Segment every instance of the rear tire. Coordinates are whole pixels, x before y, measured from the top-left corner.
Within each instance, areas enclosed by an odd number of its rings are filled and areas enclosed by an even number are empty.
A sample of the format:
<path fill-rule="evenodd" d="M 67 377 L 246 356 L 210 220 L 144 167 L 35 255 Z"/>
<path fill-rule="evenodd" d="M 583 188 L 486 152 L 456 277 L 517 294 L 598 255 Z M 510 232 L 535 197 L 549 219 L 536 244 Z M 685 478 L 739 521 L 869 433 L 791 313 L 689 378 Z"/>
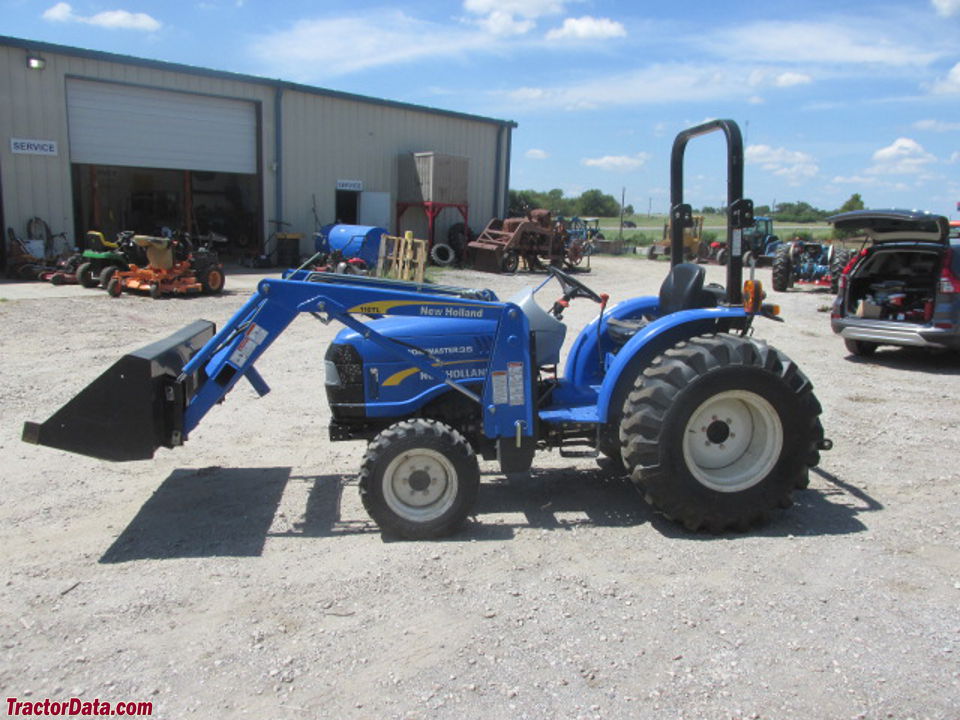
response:
<path fill-rule="evenodd" d="M 79 284 L 86 288 L 93 288 L 98 286 L 99 278 L 94 276 L 92 263 L 88 262 L 84 262 L 77 268 L 76 275 Z"/>
<path fill-rule="evenodd" d="M 792 263 L 789 245 L 781 245 L 778 249 L 773 261 L 772 270 L 772 286 L 775 291 L 782 292 L 786 292 L 792 285 Z"/>
<path fill-rule="evenodd" d="M 99 285 L 104 288 L 107 288 L 114 274 L 118 271 L 118 267 L 114 265 L 109 265 L 102 270 L 99 276 Z"/>
<path fill-rule="evenodd" d="M 830 266 L 831 284 L 831 291 L 835 296 L 839 290 L 839 284 L 843 271 L 850 260 L 851 254 L 849 250 L 835 250 Z"/>
<path fill-rule="evenodd" d="M 366 510 L 383 532 L 410 539 L 424 539 L 449 535 L 461 526 L 473 508 L 480 484 L 479 468 L 476 457 L 466 439 L 456 430 L 435 420 L 415 419 L 400 422 L 386 429 L 370 442 L 362 462 L 359 479 L 361 499 Z"/>
<path fill-rule="evenodd" d="M 722 248 L 717 251 L 716 258 L 718 264 L 723 266 L 727 264 L 728 260 L 728 251 Z"/>
<path fill-rule="evenodd" d="M 721 532 L 729 528 L 743 529 L 766 519 L 771 509 L 790 507 L 792 490 L 806 485 L 808 467 L 818 459 L 817 447 L 823 437 L 819 419 L 821 409 L 808 379 L 789 358 L 761 341 L 724 334 L 693 338 L 664 353 L 638 378 L 624 405 L 620 431 L 624 463 L 650 504 L 689 529 Z"/>
<path fill-rule="evenodd" d="M 844 339 L 844 341 L 846 348 L 852 355 L 862 357 L 867 357 L 871 356 L 875 353 L 879 346 L 878 344 L 872 342 L 848 339 Z"/>

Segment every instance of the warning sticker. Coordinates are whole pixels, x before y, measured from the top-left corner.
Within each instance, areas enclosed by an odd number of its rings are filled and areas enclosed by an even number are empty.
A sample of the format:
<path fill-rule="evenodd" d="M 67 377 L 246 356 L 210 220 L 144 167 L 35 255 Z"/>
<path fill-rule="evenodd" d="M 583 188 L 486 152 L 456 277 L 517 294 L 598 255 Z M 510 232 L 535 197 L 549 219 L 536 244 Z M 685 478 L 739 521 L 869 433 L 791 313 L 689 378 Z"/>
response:
<path fill-rule="evenodd" d="M 509 403 L 512 406 L 520 406 L 524 405 L 525 396 L 524 385 L 524 368 L 523 363 L 517 362 L 509 362 L 508 367 Z"/>
<path fill-rule="evenodd" d="M 228 361 L 237 366 L 242 366 L 257 349 L 267 336 L 267 331 L 254 323 L 248 330 L 244 337 L 230 357 Z"/>
<path fill-rule="evenodd" d="M 492 391 L 492 397 L 494 405 L 503 405 L 507 404 L 508 400 L 507 371 L 495 371 L 491 373 Z"/>

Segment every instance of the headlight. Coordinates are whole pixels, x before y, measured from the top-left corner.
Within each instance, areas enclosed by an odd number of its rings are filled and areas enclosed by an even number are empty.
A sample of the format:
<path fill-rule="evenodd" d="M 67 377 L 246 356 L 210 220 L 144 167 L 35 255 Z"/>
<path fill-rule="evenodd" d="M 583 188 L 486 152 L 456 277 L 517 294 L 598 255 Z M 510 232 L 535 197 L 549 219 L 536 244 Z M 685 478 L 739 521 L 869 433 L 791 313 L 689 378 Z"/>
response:
<path fill-rule="evenodd" d="M 324 361 L 325 384 L 328 386 L 341 386 L 342 384 L 338 370 L 334 362 L 329 360 Z"/>

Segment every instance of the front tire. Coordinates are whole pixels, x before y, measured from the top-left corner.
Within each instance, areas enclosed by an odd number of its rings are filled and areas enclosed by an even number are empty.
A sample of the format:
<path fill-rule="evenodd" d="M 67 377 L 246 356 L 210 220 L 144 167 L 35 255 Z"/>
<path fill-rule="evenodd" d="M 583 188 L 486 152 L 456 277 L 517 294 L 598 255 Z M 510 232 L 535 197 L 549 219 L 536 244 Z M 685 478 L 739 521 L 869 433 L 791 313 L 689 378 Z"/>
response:
<path fill-rule="evenodd" d="M 502 272 L 510 274 L 516 273 L 519 267 L 519 254 L 514 250 L 507 250 L 503 255 L 501 261 L 501 268 Z"/>
<path fill-rule="evenodd" d="M 208 295 L 219 294 L 223 291 L 225 284 L 225 275 L 222 269 L 218 267 L 209 267 L 201 273 L 198 279 L 201 285 L 203 293 Z"/>
<path fill-rule="evenodd" d="M 744 529 L 765 519 L 773 508 L 790 506 L 792 490 L 806 485 L 808 467 L 817 460 L 822 431 L 818 420 L 821 409 L 808 379 L 786 356 L 761 341 L 723 334 L 693 338 L 664 353 L 638 378 L 624 405 L 620 431 L 624 462 L 634 480 L 644 491 L 649 503 L 690 530 L 721 532 L 729 528 Z"/>
<path fill-rule="evenodd" d="M 381 432 L 369 445 L 363 459 L 359 479 L 361 499 L 366 510 L 383 532 L 410 539 L 425 539 L 449 535 L 462 525 L 474 505 L 480 484 L 479 468 L 476 457 L 468 442 L 459 432 L 435 420 L 413 419 L 398 423 Z"/>

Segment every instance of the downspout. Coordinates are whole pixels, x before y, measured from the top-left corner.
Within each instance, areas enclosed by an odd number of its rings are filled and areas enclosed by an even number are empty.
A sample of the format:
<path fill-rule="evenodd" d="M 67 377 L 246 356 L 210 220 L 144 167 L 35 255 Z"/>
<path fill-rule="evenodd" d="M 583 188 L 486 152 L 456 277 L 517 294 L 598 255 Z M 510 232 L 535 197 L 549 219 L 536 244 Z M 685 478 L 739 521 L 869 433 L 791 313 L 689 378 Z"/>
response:
<path fill-rule="evenodd" d="M 510 165 L 512 149 L 512 123 L 504 126 L 507 132 L 507 137 L 505 161 L 504 184 L 502 195 L 502 206 L 504 210 L 504 215 L 508 213 L 509 203 L 510 173 Z"/>
<path fill-rule="evenodd" d="M 275 220 L 283 221 L 283 165 L 282 161 L 283 153 L 282 125 L 283 119 L 282 106 L 283 86 L 278 83 L 275 89 L 274 112 L 275 136 L 275 158 L 273 163 L 275 187 Z"/>
<path fill-rule="evenodd" d="M 495 166 L 495 172 L 493 192 L 494 205 L 493 210 L 493 217 L 505 217 L 501 210 L 502 195 L 501 186 L 502 153 L 504 125 L 501 124 L 498 128 L 497 136 Z"/>

